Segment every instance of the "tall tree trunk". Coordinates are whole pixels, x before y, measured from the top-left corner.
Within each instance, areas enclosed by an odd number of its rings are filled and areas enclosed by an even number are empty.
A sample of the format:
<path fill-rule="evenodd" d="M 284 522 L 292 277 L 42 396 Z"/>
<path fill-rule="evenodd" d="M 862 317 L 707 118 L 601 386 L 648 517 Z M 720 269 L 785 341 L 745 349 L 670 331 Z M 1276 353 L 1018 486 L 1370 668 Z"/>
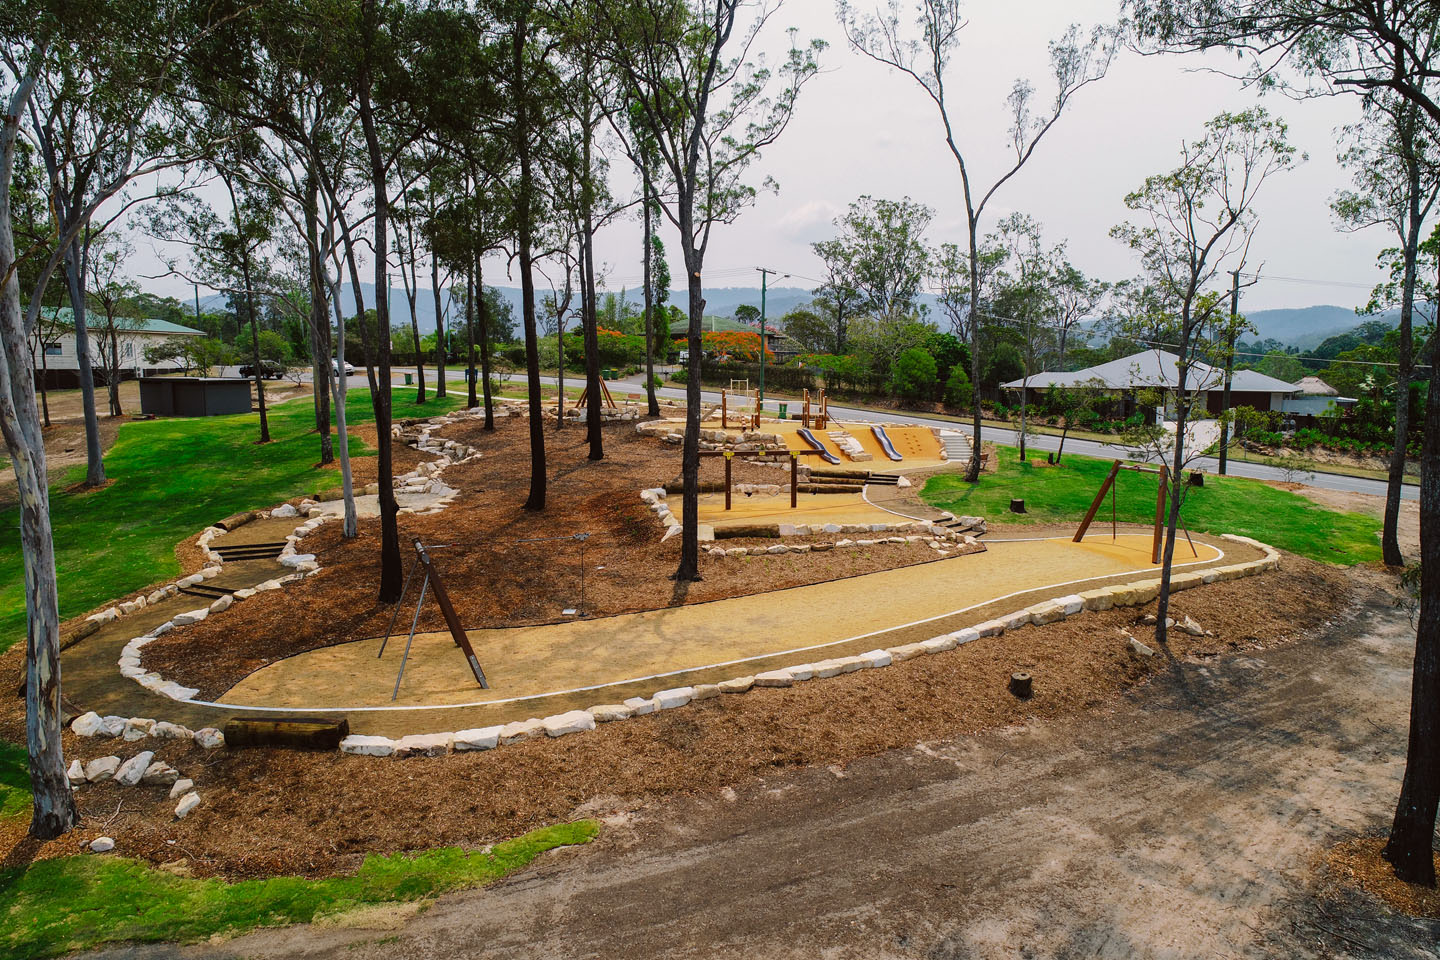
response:
<path fill-rule="evenodd" d="M 980 371 L 980 331 L 977 221 L 972 211 L 968 217 L 970 305 L 969 313 L 971 358 L 971 379 L 973 388 L 972 435 L 972 456 L 965 475 L 966 482 L 975 483 L 979 481 L 982 452 L 982 395 Z M 966 180 L 965 189 L 968 208 L 969 202 L 969 188 Z"/>
<path fill-rule="evenodd" d="M 651 201 L 651 181 L 648 166 L 642 165 L 642 193 L 644 212 L 644 229 L 643 233 L 644 253 L 643 261 L 644 277 L 644 328 L 646 348 L 645 356 L 647 411 L 649 416 L 659 416 L 658 401 L 654 384 L 654 292 L 652 287 L 653 227 Z"/>
<path fill-rule="evenodd" d="M 61 669 L 59 653 L 58 593 L 43 438 L 35 397 L 33 369 L 29 354 L 27 325 L 20 308 L 10 198 L 18 122 L 34 82 L 28 74 L 20 82 L 0 120 L 0 427 L 17 481 L 20 509 L 20 535 L 27 620 L 26 665 L 27 749 L 33 802 L 30 836 L 40 839 L 56 838 L 78 824 L 79 816 L 65 770 L 61 738 Z"/>
<path fill-rule="evenodd" d="M 40 343 L 41 375 L 39 386 L 39 394 L 43 418 L 43 425 L 47 428 L 51 426 L 51 422 L 48 407 L 48 361 L 43 338 Z"/>
<path fill-rule="evenodd" d="M 120 366 L 118 344 L 118 333 L 115 317 L 108 317 L 110 359 L 107 387 L 109 412 L 111 417 L 120 417 L 122 413 L 119 392 Z"/>
<path fill-rule="evenodd" d="M 407 292 L 410 310 L 412 336 L 414 345 L 417 376 L 417 387 L 416 404 L 422 404 L 426 403 L 426 390 L 422 355 L 421 340 L 416 309 L 416 296 L 419 291 Z"/>
<path fill-rule="evenodd" d="M 1155 638 L 1160 645 L 1167 642 L 1167 623 L 1174 552 L 1184 490 L 1183 478 L 1185 431 L 1192 405 L 1187 385 L 1191 344 L 1195 334 L 1192 330 L 1190 305 L 1186 303 L 1182 311 L 1181 336 L 1177 368 L 1175 445 L 1168 483 L 1169 504 L 1165 527 L 1165 533 L 1156 616 Z"/>
<path fill-rule="evenodd" d="M 595 461 L 603 459 L 602 408 L 602 396 L 598 348 L 598 316 L 593 255 L 593 223 L 588 206 L 585 211 L 582 239 L 582 325 L 584 340 L 587 392 L 586 426 L 589 447 L 588 460 Z"/>
<path fill-rule="evenodd" d="M 1440 800 L 1440 403 L 1434 400 L 1440 381 L 1433 368 L 1440 358 L 1433 339 L 1430 349 L 1430 402 L 1426 403 L 1419 498 L 1421 558 L 1420 608 L 1413 668 L 1411 709 L 1406 768 L 1389 838 L 1383 853 L 1401 880 L 1433 887 L 1436 883 L 1433 856 L 1437 811 Z"/>
<path fill-rule="evenodd" d="M 370 100 L 368 71 L 363 71 L 360 85 L 359 112 L 369 156 L 374 209 L 374 233 L 377 330 L 375 349 L 378 356 L 378 384 L 372 383 L 378 449 L 377 466 L 382 541 L 380 582 L 377 597 L 380 603 L 394 603 L 400 599 L 403 574 L 398 537 L 398 509 L 393 486 L 393 474 L 391 398 L 391 334 L 386 260 L 388 220 L 387 171 Z"/>
<path fill-rule="evenodd" d="M 705 304 L 701 277 L 702 257 L 694 248 L 692 204 L 683 197 L 678 204 L 683 257 L 686 267 L 689 304 L 688 345 L 688 366 L 686 382 L 686 427 L 682 449 L 682 509 L 681 558 L 673 578 L 677 581 L 697 581 L 701 579 L 698 569 L 698 502 L 699 442 L 702 365 L 702 335 Z"/>
<path fill-rule="evenodd" d="M 467 292 L 466 315 L 467 349 L 467 408 L 473 409 L 479 405 L 477 394 L 476 348 L 475 339 L 475 316 L 477 308 L 476 297 L 475 260 L 471 260 L 467 265 Z"/>
<path fill-rule="evenodd" d="M 306 220 L 310 298 L 309 322 L 312 363 L 312 383 L 316 428 L 320 438 L 321 455 L 320 464 L 326 465 L 334 461 L 335 457 L 330 429 L 330 380 L 332 373 L 329 344 L 329 328 L 325 277 L 317 222 L 319 205 L 318 188 L 314 176 L 309 176 L 306 182 L 305 214 Z M 342 372 L 339 379 L 344 380 Z"/>
<path fill-rule="evenodd" d="M 1398 525 L 1408 445 L 1410 384 L 1413 374 L 1413 314 L 1417 276 L 1416 267 L 1423 220 L 1420 208 L 1420 171 L 1418 163 L 1412 162 L 1408 164 L 1409 193 L 1410 201 L 1405 232 L 1403 238 L 1403 275 L 1394 407 L 1395 437 L 1388 473 L 1382 532 L 1382 554 L 1384 563 L 1390 566 L 1402 566 L 1405 561 L 1398 542 Z"/>
<path fill-rule="evenodd" d="M 524 508 L 528 510 L 543 510 L 545 506 L 547 477 L 542 415 L 543 409 L 539 371 L 538 348 L 532 267 L 533 233 L 531 201 L 533 181 L 527 82 L 523 65 L 528 38 L 528 9 L 521 7 L 512 34 L 512 66 L 511 89 L 514 114 L 515 145 L 520 167 L 516 215 L 517 250 L 522 286 L 522 313 L 527 356 L 527 383 L 531 461 L 530 489 Z"/>
<path fill-rule="evenodd" d="M 71 302 L 86 440 L 87 471 L 85 485 L 91 487 L 103 486 L 106 479 L 95 403 L 94 376 L 86 317 L 86 309 L 83 276 L 84 263 L 80 241 L 72 241 L 69 255 L 65 261 L 65 275 Z"/>
<path fill-rule="evenodd" d="M 490 375 L 491 371 L 491 340 L 489 322 L 486 312 L 483 278 L 483 265 L 478 253 L 475 260 L 475 269 L 477 293 L 476 304 L 480 335 L 480 351 L 482 387 L 484 410 L 483 430 L 491 431 L 495 430 L 494 413 L 494 401 Z"/>
<path fill-rule="evenodd" d="M 439 399 L 447 398 L 446 371 L 447 332 L 445 328 L 445 318 L 440 287 L 439 264 L 438 257 L 431 250 L 431 268 L 432 290 L 436 323 L 436 384 L 434 394 Z"/>
<path fill-rule="evenodd" d="M 267 443 L 271 440 L 268 426 L 268 415 L 264 391 L 263 372 L 258 336 L 259 317 L 252 284 L 248 247 L 241 255 L 243 279 L 247 306 L 250 313 L 250 318 L 253 376 L 257 392 L 260 424 L 260 443 Z M 238 204 L 236 209 L 237 221 L 239 216 Z"/>
<path fill-rule="evenodd" d="M 358 513 L 354 500 L 353 476 L 350 463 L 348 443 L 347 416 L 348 378 L 345 373 L 346 324 L 341 301 L 338 275 L 331 285 L 330 298 L 336 321 L 335 353 L 337 373 L 332 380 L 344 509 L 342 536 L 348 539 L 353 539 L 358 536 Z M 379 486 L 393 485 L 393 479 L 382 477 L 378 478 Z"/>

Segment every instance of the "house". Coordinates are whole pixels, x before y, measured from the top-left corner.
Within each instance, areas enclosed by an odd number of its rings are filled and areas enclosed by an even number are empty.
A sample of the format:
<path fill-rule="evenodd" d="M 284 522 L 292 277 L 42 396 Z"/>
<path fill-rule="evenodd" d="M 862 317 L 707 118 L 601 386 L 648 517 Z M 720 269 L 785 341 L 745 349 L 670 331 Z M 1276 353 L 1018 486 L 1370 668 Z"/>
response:
<path fill-rule="evenodd" d="M 145 362 L 145 350 L 178 336 L 205 337 L 202 331 L 164 320 L 127 318 L 115 336 L 121 380 L 138 377 L 180 371 L 184 365 L 179 362 L 168 362 L 157 365 Z M 43 333 L 47 334 L 43 347 L 43 358 L 37 350 L 33 360 L 37 389 L 44 379 L 47 390 L 79 387 L 79 365 L 73 329 L 72 312 L 69 308 L 47 311 L 47 317 L 41 323 Z M 98 384 L 102 382 L 107 369 L 110 346 L 103 316 L 97 318 L 93 311 L 86 316 L 92 367 Z"/>
<path fill-rule="evenodd" d="M 1355 398 L 1340 397 L 1336 389 L 1317 376 L 1312 375 L 1303 378 L 1295 384 L 1295 394 L 1286 398 L 1280 409 L 1285 413 L 1318 416 L 1325 415 L 1333 405 L 1343 410 L 1356 404 Z"/>
<path fill-rule="evenodd" d="M 1113 396 L 1122 408 L 1122 415 L 1129 416 L 1139 408 L 1135 395 L 1142 390 L 1162 390 L 1171 394 L 1179 383 L 1178 356 L 1166 351 L 1155 350 L 1142 352 L 1077 371 L 1065 372 L 1040 372 L 1023 379 L 1002 384 L 1002 389 L 1028 394 L 1027 402 L 1034 402 L 1034 393 L 1055 386 L 1097 390 Z M 1260 411 L 1281 410 L 1285 400 L 1297 391 L 1296 385 L 1250 370 L 1237 370 L 1232 373 L 1230 407 L 1248 406 Z M 1224 370 L 1195 361 L 1187 373 L 1187 391 L 1205 393 L 1205 408 L 1213 415 L 1222 410 Z"/>
<path fill-rule="evenodd" d="M 778 318 L 774 318 L 767 325 L 765 332 L 766 346 L 777 361 L 782 362 L 800 354 L 803 350 L 800 344 L 783 333 L 778 327 Z M 707 316 L 704 320 L 703 332 L 740 332 L 759 334 L 759 326 L 732 319 Z M 683 341 L 687 338 L 689 329 L 688 320 L 679 320 L 670 324 L 669 331 L 671 339 L 681 351 L 685 349 Z"/>

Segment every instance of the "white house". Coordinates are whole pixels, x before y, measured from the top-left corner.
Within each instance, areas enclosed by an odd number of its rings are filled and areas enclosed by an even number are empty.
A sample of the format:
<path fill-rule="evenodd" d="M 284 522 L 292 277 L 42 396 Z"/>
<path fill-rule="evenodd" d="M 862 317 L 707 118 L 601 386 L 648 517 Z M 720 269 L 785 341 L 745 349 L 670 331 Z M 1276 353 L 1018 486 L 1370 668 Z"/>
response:
<path fill-rule="evenodd" d="M 1001 384 L 1003 389 L 1015 391 L 1043 391 L 1053 386 L 1100 390 L 1113 395 L 1122 402 L 1127 414 L 1135 408 L 1135 391 L 1145 389 L 1173 391 L 1178 383 L 1178 356 L 1166 351 L 1152 350 L 1142 352 L 1077 371 L 1063 372 L 1040 372 L 1023 379 Z M 1296 392 L 1296 385 L 1251 370 L 1237 370 L 1232 373 L 1230 407 L 1249 406 L 1257 410 L 1280 410 L 1285 399 Z M 1212 414 L 1219 414 L 1222 405 L 1224 378 L 1223 370 L 1196 361 L 1187 374 L 1187 390 L 1205 393 L 1205 408 Z"/>
<path fill-rule="evenodd" d="M 116 342 L 121 379 L 179 371 L 184 365 L 176 361 L 154 366 L 145 361 L 145 350 L 177 336 L 202 337 L 207 335 L 202 331 L 160 319 L 126 319 L 124 328 L 117 331 Z M 33 361 L 37 386 L 43 378 L 48 389 L 74 388 L 79 386 L 79 367 L 70 309 L 64 308 L 49 315 L 59 321 L 59 330 L 46 330 L 50 334 L 43 345 L 43 357 L 36 351 Z M 97 319 L 93 312 L 87 317 L 92 368 L 99 381 L 109 367 L 110 343 L 103 316 Z M 50 327 L 58 325 L 51 320 Z"/>

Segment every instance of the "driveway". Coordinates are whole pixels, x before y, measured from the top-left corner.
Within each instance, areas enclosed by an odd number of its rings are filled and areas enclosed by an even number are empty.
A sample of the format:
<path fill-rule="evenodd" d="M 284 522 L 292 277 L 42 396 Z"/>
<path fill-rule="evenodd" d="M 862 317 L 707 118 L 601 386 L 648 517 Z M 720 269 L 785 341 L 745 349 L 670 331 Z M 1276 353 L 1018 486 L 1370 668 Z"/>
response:
<path fill-rule="evenodd" d="M 1311 895 L 1312 859 L 1343 835 L 1383 829 L 1393 808 L 1404 750 L 1413 631 L 1389 598 L 1376 593 L 1322 635 L 1285 647 L 1175 665 L 1169 676 L 1069 721 L 1024 726 L 891 752 L 848 767 L 787 772 L 743 787 L 636 810 L 597 810 L 608 826 L 589 847 L 557 852 L 489 889 L 445 897 L 417 918 L 381 929 L 307 928 L 260 932 L 224 945 L 115 951 L 112 956 L 384 958 L 834 958 L 1433 957 L 1440 924 L 1396 918 L 1355 894 L 1336 904 Z"/>

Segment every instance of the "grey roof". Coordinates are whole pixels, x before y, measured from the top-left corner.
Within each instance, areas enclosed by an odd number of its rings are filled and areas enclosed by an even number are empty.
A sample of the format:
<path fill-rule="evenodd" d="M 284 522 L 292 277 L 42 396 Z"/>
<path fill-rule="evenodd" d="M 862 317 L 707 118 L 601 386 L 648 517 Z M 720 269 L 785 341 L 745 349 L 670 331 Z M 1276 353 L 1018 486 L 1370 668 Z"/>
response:
<path fill-rule="evenodd" d="M 1338 396 L 1338 391 L 1319 377 L 1314 375 L 1304 377 L 1294 385 L 1295 392 L 1300 395 L 1315 396 Z"/>
<path fill-rule="evenodd" d="M 1085 387 L 1116 390 L 1154 388 L 1173 388 L 1178 382 L 1178 356 L 1167 351 L 1151 350 L 1138 353 L 1077 371 L 1036 373 L 1025 379 L 1016 380 L 1000 385 L 1007 389 L 1019 389 L 1023 386 L 1042 389 L 1052 386 Z M 1254 371 L 1233 371 L 1232 390 L 1244 392 L 1270 392 L 1291 394 L 1296 391 L 1295 385 Z M 1198 361 L 1192 364 L 1187 379 L 1187 388 L 1194 390 L 1220 390 L 1223 385 L 1223 371 Z"/>

